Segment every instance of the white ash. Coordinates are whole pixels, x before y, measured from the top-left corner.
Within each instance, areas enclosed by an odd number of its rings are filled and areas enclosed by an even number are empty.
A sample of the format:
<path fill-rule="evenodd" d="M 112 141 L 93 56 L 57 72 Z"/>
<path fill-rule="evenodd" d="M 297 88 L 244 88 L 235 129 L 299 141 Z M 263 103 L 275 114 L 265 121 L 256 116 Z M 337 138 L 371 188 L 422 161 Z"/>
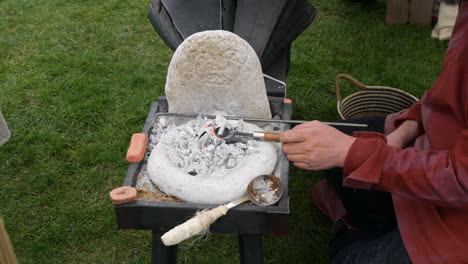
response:
<path fill-rule="evenodd" d="M 168 120 L 167 117 L 163 116 L 158 119 L 153 125 L 150 136 L 149 135 L 148 149 L 147 153 L 148 157 L 149 155 L 155 146 L 159 141 L 161 137 L 165 132 L 167 130 L 169 130 L 175 127 L 176 127 L 176 125 Z"/>
<path fill-rule="evenodd" d="M 254 140 L 246 140 L 245 143 L 226 144 L 224 140 L 213 134 L 216 127 L 220 127 L 220 133 L 225 129 L 241 131 L 244 123 L 242 120 L 228 120 L 218 115 L 215 120 L 207 120 L 200 118 L 190 121 L 183 125 L 167 129 L 159 142 L 167 147 L 170 161 L 178 168 L 184 172 L 194 176 L 211 174 L 214 170 L 227 169 L 232 169 L 250 154 L 258 153 L 257 147 L 258 143 Z M 164 122 L 160 124 L 164 127 Z"/>
<path fill-rule="evenodd" d="M 244 195 L 249 181 L 259 175 L 272 173 L 275 167 L 277 155 L 274 145 L 268 142 L 260 142 L 253 140 L 248 140 L 244 143 L 226 144 L 224 140 L 217 137 L 213 134 L 214 127 L 225 127 L 231 131 L 236 129 L 240 132 L 250 132 L 262 130 L 253 124 L 246 123 L 241 120 L 227 120 L 219 115 L 216 119 L 208 119 L 198 118 L 178 126 L 170 122 L 164 118 L 160 118 L 153 128 L 149 143 L 148 176 L 163 192 L 189 202 L 206 203 L 222 203 L 231 201 Z"/>
<path fill-rule="evenodd" d="M 156 191 L 157 187 L 152 183 L 148 176 L 147 169 L 147 165 L 145 164 L 143 164 L 140 172 L 137 177 L 137 179 L 135 187 L 137 190 L 152 191 Z"/>

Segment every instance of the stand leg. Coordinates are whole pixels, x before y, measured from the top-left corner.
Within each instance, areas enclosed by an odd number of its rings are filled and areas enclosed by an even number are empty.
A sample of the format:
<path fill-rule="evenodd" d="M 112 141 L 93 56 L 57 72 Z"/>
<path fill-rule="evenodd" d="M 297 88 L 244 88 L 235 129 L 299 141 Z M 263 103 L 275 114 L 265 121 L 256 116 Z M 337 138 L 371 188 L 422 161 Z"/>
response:
<path fill-rule="evenodd" d="M 240 260 L 240 264 L 263 264 L 263 256 L 262 235 L 239 235 L 239 244 Z"/>
<path fill-rule="evenodd" d="M 152 233 L 152 252 L 151 263 L 154 264 L 176 264 L 177 262 L 177 245 L 168 247 L 163 244 L 161 240 L 161 236 L 165 233 L 163 232 L 153 230 Z"/>

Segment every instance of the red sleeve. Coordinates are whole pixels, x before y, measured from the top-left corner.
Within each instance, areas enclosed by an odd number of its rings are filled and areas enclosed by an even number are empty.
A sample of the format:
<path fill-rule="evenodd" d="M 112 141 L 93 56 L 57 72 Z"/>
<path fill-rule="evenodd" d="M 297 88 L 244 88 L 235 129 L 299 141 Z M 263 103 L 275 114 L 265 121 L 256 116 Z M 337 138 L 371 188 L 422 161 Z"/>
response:
<path fill-rule="evenodd" d="M 440 206 L 463 208 L 468 208 L 468 151 L 468 129 L 465 129 L 454 146 L 448 151 L 437 151 L 431 150 L 417 151 L 413 148 L 399 149 L 387 145 L 381 136 L 370 138 L 359 137 L 352 146 L 345 161 L 344 170 L 344 186 L 369 189 L 373 188 L 389 192 L 403 197 L 415 199 L 423 199 Z"/>
<path fill-rule="evenodd" d="M 430 111 L 430 115 L 424 114 L 424 121 L 427 129 L 424 146 L 436 145 L 440 148 L 420 150 L 413 148 L 400 149 L 387 145 L 382 135 L 360 133 L 348 152 L 344 166 L 344 185 L 352 187 L 369 189 L 373 188 L 389 192 L 394 195 L 410 199 L 425 201 L 436 206 L 457 208 L 468 211 L 468 79 L 468 35 L 463 33 L 468 33 L 468 11 L 462 16 L 457 16 L 457 28 L 452 36 L 444 61 L 443 71 L 430 91 L 416 104 L 407 111 L 403 112 L 395 119 L 395 123 L 410 119 L 416 120 L 421 128 L 421 107 L 425 110 Z M 450 144 L 441 144 L 447 137 L 453 135 L 457 138 L 450 138 Z M 448 122 L 456 122 L 457 126 L 443 126 Z"/>

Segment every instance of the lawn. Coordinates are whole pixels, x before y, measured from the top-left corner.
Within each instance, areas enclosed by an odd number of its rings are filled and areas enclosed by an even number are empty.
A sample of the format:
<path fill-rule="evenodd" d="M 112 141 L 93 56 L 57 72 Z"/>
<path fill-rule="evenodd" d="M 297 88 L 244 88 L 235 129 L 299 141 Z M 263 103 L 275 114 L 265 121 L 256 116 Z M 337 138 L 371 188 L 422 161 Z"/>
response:
<path fill-rule="evenodd" d="M 172 53 L 155 33 L 147 18 L 148 0 L 102 0 L 98 1 L 58 0 L 2 0 L 0 6 L 0 105 L 12 132 L 12 139 L 0 149 L 0 215 L 4 220 L 20 263 L 149 263 L 151 247 L 151 231 L 119 230 L 108 194 L 110 190 L 121 185 L 128 165 L 124 158 L 131 134 L 141 131 L 151 102 L 164 94 L 165 77 Z M 294 43 L 291 56 L 292 63 L 288 81 L 288 97 L 293 100 L 293 119 L 333 121 L 338 119 L 334 90 L 334 77 L 340 73 L 347 73 L 370 85 L 383 85 L 401 88 L 419 97 L 437 78 L 447 43 L 430 39 L 431 27 L 412 25 L 388 25 L 384 24 L 385 2 L 381 0 L 371 4 L 352 3 L 341 0 L 318 0 L 313 2 L 319 13 L 312 25 Z M 290 168 L 290 193 L 291 211 L 288 237 L 264 237 L 265 263 L 327 263 L 327 244 L 330 238 L 328 221 L 310 202 L 307 189 L 321 178 L 320 174 Z M 179 247 L 178 263 L 238 263 L 237 236 L 212 234 L 202 240 L 184 242 Z M 348 94 L 354 91 L 349 85 L 344 93 Z"/>

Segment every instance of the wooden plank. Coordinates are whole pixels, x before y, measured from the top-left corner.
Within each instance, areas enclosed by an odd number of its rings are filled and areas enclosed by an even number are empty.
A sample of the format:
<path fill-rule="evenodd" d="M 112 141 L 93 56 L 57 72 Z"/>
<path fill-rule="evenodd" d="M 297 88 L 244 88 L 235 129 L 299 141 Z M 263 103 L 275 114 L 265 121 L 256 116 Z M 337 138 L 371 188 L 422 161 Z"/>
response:
<path fill-rule="evenodd" d="M 12 246 L 9 238 L 4 227 L 4 224 L 2 219 L 0 219 L 0 263 L 5 264 L 16 264 L 18 263 L 15 255 L 14 254 Z"/>
<path fill-rule="evenodd" d="M 410 14 L 409 12 L 410 0 L 387 0 L 386 3 L 386 23 L 389 24 L 400 24 L 407 23 L 409 19 Z"/>
<path fill-rule="evenodd" d="M 411 0 L 410 5 L 410 17 L 409 19 L 411 23 L 419 24 L 424 25 L 430 25 L 432 21 L 433 1 L 434 0 Z"/>

